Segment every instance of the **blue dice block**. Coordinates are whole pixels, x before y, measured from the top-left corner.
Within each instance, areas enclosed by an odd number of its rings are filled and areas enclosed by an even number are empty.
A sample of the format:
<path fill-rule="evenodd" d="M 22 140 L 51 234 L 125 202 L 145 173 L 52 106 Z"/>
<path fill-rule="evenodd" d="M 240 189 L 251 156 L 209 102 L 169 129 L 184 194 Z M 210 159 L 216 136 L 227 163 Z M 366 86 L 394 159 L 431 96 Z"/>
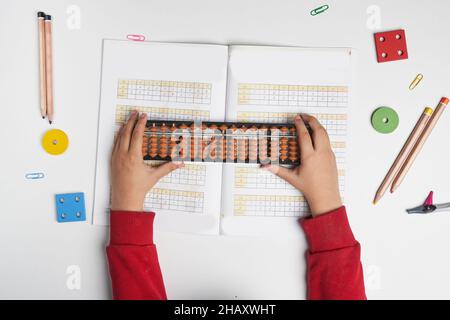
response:
<path fill-rule="evenodd" d="M 67 222 L 86 221 L 86 213 L 85 206 L 84 193 L 81 192 L 79 193 L 56 194 L 55 197 L 57 216 L 57 221 L 60 223 Z"/>

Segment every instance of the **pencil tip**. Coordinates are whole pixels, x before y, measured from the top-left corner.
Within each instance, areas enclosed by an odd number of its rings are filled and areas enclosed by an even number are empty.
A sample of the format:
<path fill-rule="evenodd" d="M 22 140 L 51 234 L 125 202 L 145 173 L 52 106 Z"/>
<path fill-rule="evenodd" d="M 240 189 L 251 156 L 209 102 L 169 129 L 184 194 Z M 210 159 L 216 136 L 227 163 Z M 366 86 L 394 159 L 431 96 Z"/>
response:
<path fill-rule="evenodd" d="M 49 124 L 52 124 L 52 122 L 53 121 L 49 120 Z"/>
<path fill-rule="evenodd" d="M 45 116 L 42 116 L 42 119 L 45 119 Z"/>
<path fill-rule="evenodd" d="M 374 199 L 372 202 L 373 205 L 376 205 L 378 201 L 377 199 Z"/>

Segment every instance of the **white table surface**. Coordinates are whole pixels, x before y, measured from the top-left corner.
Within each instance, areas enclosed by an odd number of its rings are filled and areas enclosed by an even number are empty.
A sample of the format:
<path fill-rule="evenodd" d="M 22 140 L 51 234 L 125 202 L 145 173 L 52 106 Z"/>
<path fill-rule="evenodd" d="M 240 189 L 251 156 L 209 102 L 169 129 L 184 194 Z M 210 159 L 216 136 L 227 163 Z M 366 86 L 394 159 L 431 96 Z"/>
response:
<path fill-rule="evenodd" d="M 421 298 L 450 298 L 450 256 L 448 248 L 450 241 L 450 213 L 421 216 L 408 216 L 404 209 L 421 204 L 429 190 L 434 190 L 436 202 L 450 202 L 449 110 L 444 114 L 405 181 L 395 195 L 387 195 L 375 208 L 371 203 L 375 191 L 425 105 L 435 107 L 441 96 L 450 95 L 449 75 L 450 67 L 450 29 L 447 19 L 450 1 L 362 0 L 343 1 L 239 0 L 102 1 L 52 0 L 43 1 L 4 0 L 0 13 L 0 101 L 2 108 L 0 175 L 0 298 L 85 299 L 106 299 L 111 297 L 105 254 L 108 232 L 107 228 L 84 223 L 58 224 L 55 219 L 54 193 L 85 191 L 88 213 L 92 203 L 99 95 L 102 38 L 124 39 L 128 33 L 144 34 L 149 40 L 228 44 L 258 44 L 325 47 L 352 47 L 357 49 L 355 88 L 357 95 L 351 111 L 352 122 L 347 207 L 353 231 L 362 245 L 362 256 L 368 297 L 372 299 Z M 158 233 L 155 238 L 169 298 L 305 299 L 305 243 L 281 238 L 216 237 Z M 41 135 L 50 127 L 39 115 L 38 52 L 36 14 L 40 9 L 54 15 L 55 122 L 52 126 L 67 131 L 71 146 L 63 156 L 53 157 L 43 152 L 40 145 Z M 380 8 L 381 30 L 406 29 L 409 60 L 381 64 L 376 63 L 372 29 L 367 27 L 368 9 L 372 4 Z M 371 112 L 383 104 L 396 109 L 400 117 L 400 127 L 389 136 L 373 131 L 369 121 Z M 73 4 L 81 10 L 81 29 L 70 29 L 66 24 L 71 15 L 65 12 Z M 70 279 L 66 269 L 71 266 L 79 267 L 82 287 L 71 290 L 66 283 Z M 329 10 L 315 17 L 310 16 L 309 11 L 325 2 L 331 6 Z M 408 91 L 409 84 L 418 72 L 425 77 L 414 91 Z M 45 179 L 32 181 L 24 178 L 26 172 L 45 172 Z"/>

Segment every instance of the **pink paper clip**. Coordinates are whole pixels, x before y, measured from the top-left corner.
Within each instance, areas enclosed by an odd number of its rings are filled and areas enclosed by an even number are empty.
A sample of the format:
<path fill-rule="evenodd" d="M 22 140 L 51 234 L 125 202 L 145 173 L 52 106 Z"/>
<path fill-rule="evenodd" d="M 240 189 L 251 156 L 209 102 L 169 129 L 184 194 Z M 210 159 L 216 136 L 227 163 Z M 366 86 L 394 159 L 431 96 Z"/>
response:
<path fill-rule="evenodd" d="M 127 34 L 127 39 L 133 41 L 145 41 L 145 36 L 141 35 L 133 34 L 129 34 L 128 36 Z"/>

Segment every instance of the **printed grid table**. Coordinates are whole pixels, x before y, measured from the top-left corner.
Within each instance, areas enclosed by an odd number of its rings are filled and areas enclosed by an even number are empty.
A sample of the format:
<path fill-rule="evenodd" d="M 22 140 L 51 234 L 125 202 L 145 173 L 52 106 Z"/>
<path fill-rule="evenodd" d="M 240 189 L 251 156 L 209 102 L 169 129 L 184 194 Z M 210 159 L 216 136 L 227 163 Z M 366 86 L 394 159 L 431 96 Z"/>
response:
<path fill-rule="evenodd" d="M 295 190 L 295 188 L 284 180 L 273 174 L 265 170 L 263 170 L 257 167 L 244 166 L 240 166 L 236 165 L 234 169 L 234 187 L 241 189 L 258 189 L 265 190 L 270 189 L 291 190 Z M 345 171 L 342 169 L 338 170 L 339 180 L 339 186 L 343 192 L 344 185 Z"/>
<path fill-rule="evenodd" d="M 154 188 L 145 196 L 144 207 L 147 210 L 153 210 L 158 209 L 179 211 L 193 213 L 203 213 L 204 194 L 201 192 L 178 190 L 158 188 Z"/>
<path fill-rule="evenodd" d="M 254 105 L 277 106 L 316 107 L 343 107 L 347 106 L 348 100 L 348 88 L 345 86 L 325 86 L 303 85 L 261 84 L 242 83 L 238 85 L 238 103 L 241 105 Z"/>
<path fill-rule="evenodd" d="M 135 110 L 141 113 L 147 113 L 148 119 L 157 120 L 195 120 L 206 121 L 210 119 L 210 112 L 206 110 L 201 110 L 181 108 L 155 107 L 132 106 L 130 105 L 118 105 L 116 108 L 116 118 L 115 120 L 117 125 L 121 125 L 127 120 L 129 115 L 131 111 Z"/>
<path fill-rule="evenodd" d="M 163 178 L 158 182 L 163 183 L 168 183 L 180 185 L 187 185 L 204 186 L 206 177 L 206 166 L 202 164 L 196 164 L 186 163 L 184 167 L 176 170 L 172 172 L 168 175 Z"/>
<path fill-rule="evenodd" d="M 288 217 L 303 216 L 304 213 L 309 211 L 308 206 L 303 196 L 273 195 L 240 195 L 234 195 L 234 215 L 239 216 L 239 215 L 252 216 L 271 216 L 269 217 L 279 216 Z"/>
<path fill-rule="evenodd" d="M 295 116 L 299 113 L 291 112 L 269 112 L 247 111 L 239 111 L 237 117 L 237 121 L 244 122 L 252 122 L 275 123 L 293 123 Z M 347 114 L 320 114 L 310 113 L 311 115 L 316 117 L 322 125 L 326 128 L 329 135 L 332 136 L 342 136 L 346 135 L 347 125 Z"/>
<path fill-rule="evenodd" d="M 171 81 L 155 80 L 135 80 L 121 79 L 118 84 L 117 95 L 118 99 L 138 100 L 155 101 L 181 103 L 196 104 L 211 104 L 211 95 L 212 85 L 208 83 Z"/>

